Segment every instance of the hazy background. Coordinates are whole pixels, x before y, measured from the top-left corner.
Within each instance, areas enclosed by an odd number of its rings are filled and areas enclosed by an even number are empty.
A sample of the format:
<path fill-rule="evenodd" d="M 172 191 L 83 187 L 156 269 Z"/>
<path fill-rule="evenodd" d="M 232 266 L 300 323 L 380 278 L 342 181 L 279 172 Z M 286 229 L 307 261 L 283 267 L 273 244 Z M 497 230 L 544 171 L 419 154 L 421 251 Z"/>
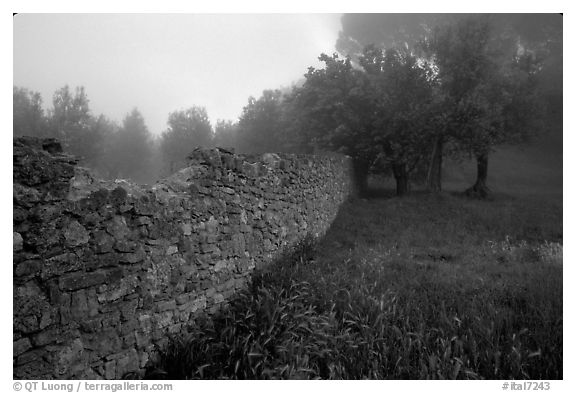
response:
<path fill-rule="evenodd" d="M 562 192 L 563 18 L 560 14 L 507 14 L 374 13 L 368 14 L 19 14 L 13 18 L 13 136 L 58 137 L 67 152 L 80 158 L 80 164 L 94 170 L 98 176 L 109 179 L 124 178 L 149 184 L 186 166 L 188 154 L 197 146 L 231 148 L 241 154 L 272 152 L 308 153 L 329 150 L 351 155 L 364 175 L 374 171 L 393 177 L 397 185 L 431 181 L 432 166 L 447 188 L 459 189 L 473 180 L 477 157 L 487 151 L 495 154 L 490 164 L 490 184 L 557 194 Z M 436 148 L 440 134 L 446 134 L 446 152 Z M 445 163 L 429 158 L 434 150 L 446 155 Z M 410 66 L 410 59 L 418 58 L 422 66 Z M 436 39 L 445 44 L 424 48 Z M 394 59 L 385 52 L 405 53 Z M 383 162 L 374 165 L 379 155 Z"/>
<path fill-rule="evenodd" d="M 287 86 L 302 78 L 308 66 L 318 66 L 317 58 L 321 52 L 334 53 L 340 25 L 340 14 L 143 14 L 21 14 L 14 17 L 14 85 L 40 92 L 43 98 L 45 110 L 50 106 L 53 93 L 64 85 L 85 87 L 93 114 L 102 113 L 117 123 L 136 106 L 141 112 L 151 133 L 158 135 L 165 130 L 169 112 L 197 105 L 205 107 L 213 124 L 219 119 L 237 120 L 249 96 L 259 96 L 264 89 Z"/>

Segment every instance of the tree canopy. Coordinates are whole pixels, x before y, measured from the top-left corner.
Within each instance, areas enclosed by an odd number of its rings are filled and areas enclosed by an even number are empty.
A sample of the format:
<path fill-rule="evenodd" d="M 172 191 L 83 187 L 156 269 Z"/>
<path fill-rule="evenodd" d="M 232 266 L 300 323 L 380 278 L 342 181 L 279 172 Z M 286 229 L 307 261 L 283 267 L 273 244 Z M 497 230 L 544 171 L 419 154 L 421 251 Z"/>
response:
<path fill-rule="evenodd" d="M 146 125 L 143 116 L 136 107 L 131 112 L 127 114 L 123 120 L 123 124 L 114 135 L 113 158 L 112 167 L 116 170 L 113 177 L 118 178 L 131 178 L 137 182 L 144 183 L 149 181 L 154 176 L 151 172 L 151 168 L 153 153 L 153 148 L 151 135 Z"/>
<path fill-rule="evenodd" d="M 549 117 L 554 113 L 551 109 L 561 107 L 561 87 L 562 29 L 561 16 L 552 14 L 500 14 L 496 15 L 434 14 L 352 14 L 343 16 L 341 33 L 337 43 L 338 50 L 350 56 L 354 64 L 362 65 L 363 59 L 361 49 L 372 47 L 374 53 L 383 48 L 405 51 L 418 58 L 417 62 L 430 64 L 429 75 L 437 80 L 431 94 L 433 104 L 427 110 L 413 112 L 423 115 L 435 135 L 431 158 L 428 165 L 428 181 L 430 190 L 440 190 L 443 145 L 448 142 L 452 149 L 470 153 L 483 162 L 479 164 L 479 176 L 474 189 L 481 188 L 480 196 L 487 193 L 485 185 L 488 153 L 497 145 L 525 140 L 537 128 L 544 114 L 539 108 L 548 108 Z M 389 101 L 385 106 L 393 112 L 394 122 L 402 118 L 402 111 L 392 109 L 401 100 Z M 423 139 L 431 132 L 424 127 L 417 135 Z M 401 140 L 412 146 L 419 146 L 404 135 Z M 364 70 L 370 75 L 374 69 L 370 63 Z M 388 159 L 392 160 L 395 154 L 387 148 Z M 386 116 L 379 115 L 379 122 L 385 121 Z M 415 91 L 414 86 L 405 85 L 408 90 Z M 387 129 L 392 130 L 391 124 L 388 120 Z M 418 100 L 416 95 L 410 100 Z"/>
<path fill-rule="evenodd" d="M 168 117 L 168 129 L 163 133 L 161 138 L 160 147 L 168 173 L 172 173 L 185 166 L 186 158 L 189 153 L 197 147 L 206 147 L 211 145 L 213 135 L 212 128 L 206 109 L 202 107 L 194 106 L 188 109 L 171 112 Z"/>
<path fill-rule="evenodd" d="M 486 186 L 487 164 L 488 157 L 494 146 L 526 139 L 533 130 L 537 129 L 539 114 L 537 102 L 536 78 L 537 68 L 533 58 L 519 51 L 515 41 L 508 34 L 499 34 L 488 16 L 472 16 L 461 19 L 456 23 L 436 30 L 427 44 L 433 55 L 438 68 L 439 85 L 443 100 L 444 128 L 447 134 L 462 150 L 475 156 L 478 161 L 478 176 L 475 186 L 470 190 L 485 198 L 488 191 Z"/>
<path fill-rule="evenodd" d="M 397 193 L 401 195 L 408 191 L 408 178 L 423 162 L 423 158 L 430 150 L 434 136 L 434 90 L 436 79 L 430 64 L 420 60 L 404 47 L 382 50 L 368 46 L 359 60 L 370 83 L 367 93 L 370 97 L 373 110 L 373 141 L 380 150 L 381 158 L 389 164 L 397 181 Z"/>
<path fill-rule="evenodd" d="M 13 89 L 13 132 L 15 136 L 23 136 L 25 135 L 43 137 L 48 135 L 46 120 L 42 104 L 42 98 L 40 93 L 31 91 L 27 89 L 14 86 Z"/>
<path fill-rule="evenodd" d="M 240 152 L 247 153 L 282 152 L 287 150 L 284 142 L 285 132 L 287 125 L 285 121 L 285 108 L 284 95 L 280 89 L 273 90 L 264 90 L 260 98 L 249 97 L 248 104 L 244 107 L 238 122 L 237 139 L 238 148 Z"/>
<path fill-rule="evenodd" d="M 237 149 L 238 143 L 238 124 L 230 120 L 218 120 L 214 128 L 214 138 L 213 142 L 214 146 L 219 147 L 226 149 Z"/>

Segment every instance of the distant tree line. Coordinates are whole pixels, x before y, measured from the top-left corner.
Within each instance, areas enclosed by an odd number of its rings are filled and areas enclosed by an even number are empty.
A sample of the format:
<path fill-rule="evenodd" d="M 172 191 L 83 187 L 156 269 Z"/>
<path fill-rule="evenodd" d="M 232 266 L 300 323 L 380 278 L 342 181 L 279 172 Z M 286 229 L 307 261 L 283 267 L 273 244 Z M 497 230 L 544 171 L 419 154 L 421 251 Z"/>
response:
<path fill-rule="evenodd" d="M 52 137 L 61 140 L 65 151 L 81 158 L 83 165 L 91 168 L 101 177 L 110 179 L 121 178 L 128 178 L 144 183 L 152 181 L 157 176 L 155 146 L 156 142 L 149 131 L 140 112 L 136 108 L 125 116 L 121 126 L 102 115 L 96 116 L 90 111 L 88 95 L 83 87 L 78 87 L 73 90 L 67 85 L 55 92 L 52 99 L 52 108 L 44 113 L 41 94 L 19 87 L 13 87 L 13 137 L 22 136 Z"/>
<path fill-rule="evenodd" d="M 90 109 L 88 97 L 84 88 L 64 86 L 53 94 L 51 108 L 45 111 L 40 93 L 14 86 L 13 91 L 13 137 L 23 136 L 50 137 L 59 139 L 68 153 L 80 157 L 82 165 L 89 167 L 103 178 L 112 179 L 124 178 L 143 183 L 151 183 L 186 166 L 187 156 L 197 147 L 221 147 L 240 153 L 254 154 L 267 152 L 296 151 L 286 143 L 283 110 L 283 95 L 280 90 L 266 90 L 260 99 L 250 98 L 238 122 L 218 120 L 213 127 L 205 107 L 194 106 L 169 113 L 166 130 L 160 136 L 154 136 L 149 130 L 140 111 L 136 107 L 125 116 L 120 126 L 103 115 L 95 116 Z"/>
<path fill-rule="evenodd" d="M 366 191 L 368 174 L 375 171 L 389 173 L 394 177 L 398 196 L 407 193 L 412 180 L 422 181 L 431 192 L 441 190 L 442 159 L 447 154 L 474 157 L 477 162 L 477 180 L 467 192 L 482 197 L 487 195 L 488 156 L 495 146 L 525 141 L 542 127 L 543 120 L 561 117 L 562 95 L 562 24 L 547 14 L 536 17 L 526 14 L 507 17 L 486 15 L 388 15 L 382 14 L 358 22 L 353 15 L 345 15 L 337 49 L 346 56 L 321 54 L 322 68 L 309 68 L 302 83 L 287 89 L 265 90 L 259 98 L 250 97 L 237 122 L 219 120 L 212 126 L 205 108 L 197 106 L 175 111 L 168 115 L 167 128 L 160 136 L 153 138 L 137 108 L 127 114 L 121 125 L 91 113 L 86 93 L 81 86 L 72 91 L 66 86 L 54 93 L 51 109 L 44 113 L 40 94 L 14 86 L 14 134 L 58 137 L 70 153 L 83 157 L 84 163 L 106 178 L 130 178 L 138 182 L 151 182 L 186 166 L 186 156 L 197 146 L 217 146 L 243 153 L 281 152 L 302 153 L 337 151 L 352 156 L 359 188 Z"/>

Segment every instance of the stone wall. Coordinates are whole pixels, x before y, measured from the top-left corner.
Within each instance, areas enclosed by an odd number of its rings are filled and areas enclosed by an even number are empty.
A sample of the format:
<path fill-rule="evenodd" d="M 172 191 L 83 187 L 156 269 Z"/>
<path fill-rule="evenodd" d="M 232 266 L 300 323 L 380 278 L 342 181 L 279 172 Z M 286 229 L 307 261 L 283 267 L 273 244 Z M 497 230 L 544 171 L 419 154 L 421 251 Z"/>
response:
<path fill-rule="evenodd" d="M 74 158 L 63 154 L 58 141 L 27 138 L 14 140 L 13 217 L 13 343 L 14 379 L 86 378 L 120 379 L 130 372 L 141 373 L 153 351 L 165 341 L 168 333 L 177 333 L 200 313 L 213 312 L 239 289 L 245 286 L 256 266 L 268 263 L 283 250 L 309 234 L 316 236 L 323 234 L 337 214 L 339 206 L 353 193 L 350 158 L 336 155 L 306 156 L 269 154 L 248 158 L 217 149 L 194 151 L 188 167 L 151 187 L 135 185 L 125 181 L 105 181 L 97 179 L 86 169 L 77 166 Z"/>

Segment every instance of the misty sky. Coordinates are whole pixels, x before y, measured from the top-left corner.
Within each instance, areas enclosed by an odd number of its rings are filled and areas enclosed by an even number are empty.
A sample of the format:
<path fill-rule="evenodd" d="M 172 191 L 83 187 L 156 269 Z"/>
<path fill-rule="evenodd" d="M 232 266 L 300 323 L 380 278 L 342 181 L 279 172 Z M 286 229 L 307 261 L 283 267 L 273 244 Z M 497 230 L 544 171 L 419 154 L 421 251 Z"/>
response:
<path fill-rule="evenodd" d="M 340 14 L 270 14 L 252 15 L 230 14 L 20 14 L 14 17 L 14 85 L 41 92 L 46 108 L 50 108 L 53 92 L 67 84 L 71 87 L 84 86 L 90 100 L 90 107 L 94 115 L 103 114 L 119 123 L 132 108 L 137 107 L 142 113 L 151 132 L 157 135 L 165 130 L 168 112 L 197 105 L 206 107 L 213 124 L 219 119 L 237 120 L 250 95 L 259 97 L 263 90 L 287 86 L 301 78 L 309 66 L 319 66 L 317 58 L 322 52 L 333 53 L 340 26 Z"/>

